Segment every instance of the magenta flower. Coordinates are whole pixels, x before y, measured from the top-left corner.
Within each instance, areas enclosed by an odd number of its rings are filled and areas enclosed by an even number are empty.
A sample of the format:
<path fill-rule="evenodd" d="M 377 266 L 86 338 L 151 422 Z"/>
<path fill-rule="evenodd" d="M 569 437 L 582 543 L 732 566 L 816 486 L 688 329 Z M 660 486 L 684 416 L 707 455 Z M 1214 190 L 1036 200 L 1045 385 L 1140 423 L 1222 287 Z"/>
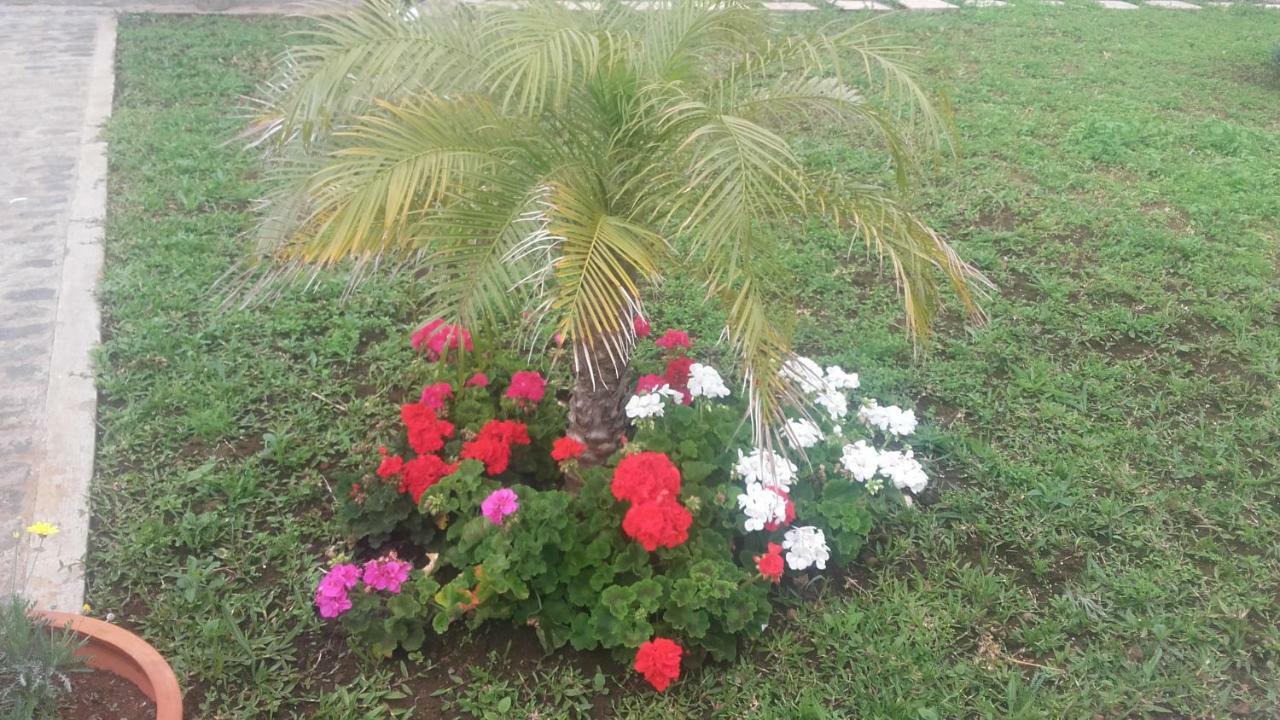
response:
<path fill-rule="evenodd" d="M 421 404 L 435 412 L 443 410 L 446 402 L 453 392 L 452 386 L 449 383 L 441 382 L 424 387 L 420 399 Z"/>
<path fill-rule="evenodd" d="M 413 566 L 410 562 L 398 560 L 394 555 L 370 561 L 364 565 L 362 578 L 365 585 L 374 590 L 384 591 L 396 594 L 400 592 L 402 586 L 408 579 Z"/>
<path fill-rule="evenodd" d="M 514 490 L 507 488 L 501 488 L 490 494 L 482 503 L 481 509 L 484 516 L 496 525 L 502 525 L 505 517 L 514 513 L 519 509 L 518 497 Z"/>
<path fill-rule="evenodd" d="M 522 404 L 526 402 L 533 404 L 539 403 L 544 396 L 546 387 L 546 380 L 536 371 L 520 371 L 513 374 L 507 391 L 506 396 Z"/>
<path fill-rule="evenodd" d="M 489 379 L 485 373 L 481 372 L 477 372 L 468 379 L 465 383 L 465 387 L 484 387 L 488 385 Z"/>
<path fill-rule="evenodd" d="M 664 335 L 655 342 L 658 347 L 669 350 L 674 350 L 678 348 L 690 348 L 692 344 L 691 339 L 687 332 L 672 329 L 667 331 Z"/>
<path fill-rule="evenodd" d="M 349 564 L 342 564 L 332 567 L 320 582 L 315 592 L 315 602 L 322 618 L 336 618 L 351 609 L 352 605 L 348 592 L 352 588 L 359 582 L 360 572 L 356 565 Z"/>

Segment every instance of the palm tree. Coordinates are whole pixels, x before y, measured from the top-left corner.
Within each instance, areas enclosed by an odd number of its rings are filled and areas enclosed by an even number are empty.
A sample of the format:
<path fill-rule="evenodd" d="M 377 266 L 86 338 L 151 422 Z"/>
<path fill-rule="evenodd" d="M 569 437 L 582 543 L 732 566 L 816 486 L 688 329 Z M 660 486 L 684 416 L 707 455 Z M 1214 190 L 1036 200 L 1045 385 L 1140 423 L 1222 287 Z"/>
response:
<path fill-rule="evenodd" d="M 914 137 L 941 146 L 947 126 L 902 63 L 907 51 L 861 25 L 804 36 L 781 36 L 760 4 L 741 0 L 679 0 L 652 10 L 606 2 L 594 11 L 538 0 L 511 9 L 452 5 L 407 10 L 392 0 L 367 0 L 360 8 L 321 20 L 281 57 L 278 77 L 264 89 L 258 133 L 277 177 L 260 234 L 261 249 L 285 275 L 353 259 L 356 269 L 406 263 L 428 272 L 432 287 L 424 301 L 431 315 L 492 327 L 516 320 L 560 333 L 574 350 L 569 432 L 589 445 L 588 461 L 609 456 L 626 426 L 627 371 L 646 288 L 675 272 L 698 279 L 727 316 L 725 336 L 739 358 L 756 438 L 768 437 L 787 406 L 801 400 L 777 370 L 790 353 L 790 313 L 767 289 L 781 247 L 770 225 L 820 215 L 892 266 L 905 301 L 907 328 L 917 337 L 927 332 L 944 278 L 975 319 L 981 317 L 973 297 L 974 283 L 986 281 L 899 200 L 913 169 Z M 805 168 L 784 135 L 800 119 L 883 147 L 896 170 L 897 187 L 888 189 Z"/>

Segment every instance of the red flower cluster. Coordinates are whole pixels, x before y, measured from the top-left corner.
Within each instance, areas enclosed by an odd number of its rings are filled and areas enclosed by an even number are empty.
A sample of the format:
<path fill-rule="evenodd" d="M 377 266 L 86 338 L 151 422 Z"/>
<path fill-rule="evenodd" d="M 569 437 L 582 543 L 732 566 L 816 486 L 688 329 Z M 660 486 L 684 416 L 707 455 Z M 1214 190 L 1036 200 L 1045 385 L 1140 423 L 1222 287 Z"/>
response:
<path fill-rule="evenodd" d="M 587 449 L 586 445 L 574 438 L 570 437 L 563 437 L 554 441 L 551 452 L 551 457 L 558 462 L 564 462 L 575 459 L 581 456 Z"/>
<path fill-rule="evenodd" d="M 634 666 L 655 689 L 661 692 L 680 676 L 680 667 L 683 650 L 677 643 L 667 638 L 656 637 L 651 641 L 643 642 L 637 650 Z"/>
<path fill-rule="evenodd" d="M 482 372 L 478 372 L 473 375 L 464 383 L 464 387 L 486 387 L 489 382 L 488 376 Z"/>
<path fill-rule="evenodd" d="M 506 393 L 506 397 L 514 400 L 522 407 L 540 402 L 544 396 L 546 387 L 546 380 L 536 371 L 520 371 L 513 374 Z"/>
<path fill-rule="evenodd" d="M 423 454 L 406 462 L 400 455 L 390 455 L 384 446 L 378 450 L 383 458 L 376 472 L 381 479 L 399 478 L 398 492 L 411 495 L 415 504 L 419 502 L 423 493 L 444 477 L 457 470 L 457 463 L 449 464 L 436 455 L 430 454 Z"/>
<path fill-rule="evenodd" d="M 380 447 L 378 452 L 382 455 L 383 459 L 376 471 L 377 476 L 384 479 L 399 475 L 403 471 L 404 462 L 401 456 L 390 456 L 386 447 Z"/>
<path fill-rule="evenodd" d="M 407 429 L 409 443 L 415 452 L 422 454 L 434 453 L 443 448 L 446 439 L 454 435 L 454 424 L 438 418 L 434 410 L 420 403 L 402 405 L 401 418 Z"/>
<path fill-rule="evenodd" d="M 449 464 L 435 454 L 424 454 L 404 463 L 399 487 L 399 491 L 410 495 L 415 504 L 419 503 L 424 492 L 445 477 L 456 471 L 458 467 L 457 463 Z"/>
<path fill-rule="evenodd" d="M 769 542 L 765 554 L 755 556 L 755 560 L 758 571 L 763 578 L 770 580 L 774 583 L 779 583 L 783 574 L 784 564 L 782 553 L 782 548 L 779 544 Z"/>
<path fill-rule="evenodd" d="M 430 361 L 435 361 L 443 357 L 447 350 L 463 347 L 468 351 L 472 350 L 474 346 L 469 332 L 460 326 L 448 324 L 441 319 L 434 319 L 412 334 L 411 339 L 411 345 L 414 349 L 424 353 Z"/>
<path fill-rule="evenodd" d="M 674 350 L 678 348 L 688 349 L 693 345 L 690 337 L 687 332 L 672 329 L 668 331 L 654 343 L 659 347 L 668 350 Z"/>
<path fill-rule="evenodd" d="M 610 490 L 616 499 L 632 503 L 624 518 L 622 528 L 626 535 L 640 543 L 647 551 L 652 552 L 660 547 L 674 548 L 688 540 L 688 530 L 692 523 L 692 515 L 676 500 L 682 484 L 678 469 L 665 454 L 656 452 L 639 452 L 627 456 L 616 466 Z"/>
<path fill-rule="evenodd" d="M 677 497 L 681 487 L 681 480 L 678 468 L 674 465 L 666 454 L 657 452 L 637 452 L 626 456 L 617 465 L 611 485 L 611 491 L 616 499 L 639 504 Z"/>
<path fill-rule="evenodd" d="M 440 382 L 424 387 L 420 399 L 420 403 L 433 411 L 437 412 L 444 409 L 446 402 L 453 393 L 453 388 L 448 382 Z"/>
<path fill-rule="evenodd" d="M 688 540 L 688 531 L 693 519 L 691 514 L 678 502 L 669 498 L 662 500 L 631 505 L 624 517 L 622 527 L 625 534 L 640 543 L 649 553 L 661 547 L 674 549 Z"/>
<path fill-rule="evenodd" d="M 517 421 L 503 420 L 491 420 L 483 426 L 475 439 L 464 444 L 459 458 L 480 460 L 485 466 L 486 473 L 491 476 L 499 475 L 507 470 L 510 460 L 511 449 L 513 445 L 529 445 L 531 441 L 526 424 Z"/>

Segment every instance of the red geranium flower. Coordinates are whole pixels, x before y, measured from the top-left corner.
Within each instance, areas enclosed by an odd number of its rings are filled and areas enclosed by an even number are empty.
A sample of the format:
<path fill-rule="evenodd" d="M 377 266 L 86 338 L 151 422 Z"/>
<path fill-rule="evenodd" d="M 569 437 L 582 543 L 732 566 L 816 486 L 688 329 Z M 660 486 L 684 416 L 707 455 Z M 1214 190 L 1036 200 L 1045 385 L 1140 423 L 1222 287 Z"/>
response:
<path fill-rule="evenodd" d="M 611 487 L 614 497 L 620 501 L 629 501 L 635 503 L 646 503 L 668 498 L 674 498 L 680 492 L 681 482 L 679 471 L 665 453 L 653 452 L 638 452 L 626 456 L 620 461 L 615 469 Z"/>
<path fill-rule="evenodd" d="M 379 452 L 383 458 L 378 467 L 376 473 L 381 479 L 387 479 L 398 475 L 403 471 L 404 463 L 402 457 L 398 455 L 394 456 L 389 455 L 386 447 L 380 447 Z"/>
<path fill-rule="evenodd" d="M 636 315 L 633 319 L 633 324 L 635 336 L 638 338 L 645 338 L 650 336 L 651 332 L 651 325 L 642 315 Z"/>
<path fill-rule="evenodd" d="M 509 465 L 511 445 L 528 445 L 531 441 L 526 424 L 517 421 L 503 420 L 491 420 L 483 426 L 475 439 L 463 445 L 460 457 L 466 459 L 476 459 L 485 464 L 487 474 L 494 476 L 506 471 Z"/>
<path fill-rule="evenodd" d="M 668 363 L 663 378 L 672 389 L 682 393 L 682 402 L 687 405 L 692 403 L 691 393 L 687 390 L 691 372 L 691 367 L 695 362 L 690 358 L 683 356 L 671 359 Z"/>
<path fill-rule="evenodd" d="M 659 692 L 664 691 L 671 683 L 679 678 L 682 652 L 681 646 L 669 639 L 656 637 L 651 641 L 643 642 L 637 650 L 634 668 Z"/>
<path fill-rule="evenodd" d="M 783 574 L 784 564 L 782 554 L 782 548 L 779 544 L 770 542 L 767 546 L 766 554 L 755 556 L 756 566 L 762 577 L 770 580 L 774 583 L 779 583 Z"/>
<path fill-rule="evenodd" d="M 464 385 L 466 387 L 484 387 L 488 385 L 489 379 L 485 373 L 481 372 L 477 372 L 466 381 Z"/>
<path fill-rule="evenodd" d="M 437 483 L 441 479 L 457 470 L 458 465 L 447 463 L 436 455 L 423 454 L 404 464 L 399 491 L 410 495 L 415 504 L 419 503 L 424 492 Z"/>
<path fill-rule="evenodd" d="M 658 347 L 669 350 L 680 348 L 686 349 L 691 348 L 692 342 L 690 337 L 686 331 L 669 330 L 660 338 L 655 343 Z"/>
<path fill-rule="evenodd" d="M 453 393 L 453 388 L 449 383 L 445 382 L 425 386 L 421 394 L 420 403 L 433 411 L 439 411 L 444 409 L 447 400 Z"/>
<path fill-rule="evenodd" d="M 624 517 L 622 527 L 625 534 L 640 543 L 646 551 L 653 552 L 659 547 L 668 548 L 677 547 L 688 540 L 688 530 L 692 523 L 692 516 L 687 509 L 673 499 L 668 498 L 662 500 L 635 504 L 630 507 Z"/>
<path fill-rule="evenodd" d="M 411 336 L 411 346 L 416 350 L 423 352 L 429 360 L 434 361 L 439 359 L 450 349 L 457 349 L 464 346 L 467 351 L 473 350 L 473 343 L 469 332 L 460 326 L 447 324 L 441 319 L 435 319 L 423 326 Z"/>
<path fill-rule="evenodd" d="M 641 394 L 651 392 L 668 383 L 664 376 L 653 374 L 647 374 L 638 379 L 635 394 Z"/>
<path fill-rule="evenodd" d="M 522 406 L 526 403 L 535 404 L 541 401 L 545 393 L 546 381 L 537 371 L 521 371 L 514 373 L 505 396 L 512 399 Z"/>
<path fill-rule="evenodd" d="M 570 437 L 563 437 L 554 441 L 551 453 L 551 457 L 558 462 L 563 462 L 575 459 L 582 455 L 587 449 L 586 445 L 574 438 Z"/>
<path fill-rule="evenodd" d="M 510 459 L 510 446 L 492 437 L 477 437 L 475 440 L 465 443 L 460 453 L 460 458 L 477 460 L 485 464 L 485 472 L 492 477 L 505 472 L 508 467 Z"/>
<path fill-rule="evenodd" d="M 443 448 L 445 439 L 452 437 L 454 433 L 454 426 L 449 422 L 439 419 L 433 410 L 419 403 L 402 405 L 401 418 L 407 429 L 409 443 L 416 453 L 423 454 L 435 452 Z"/>

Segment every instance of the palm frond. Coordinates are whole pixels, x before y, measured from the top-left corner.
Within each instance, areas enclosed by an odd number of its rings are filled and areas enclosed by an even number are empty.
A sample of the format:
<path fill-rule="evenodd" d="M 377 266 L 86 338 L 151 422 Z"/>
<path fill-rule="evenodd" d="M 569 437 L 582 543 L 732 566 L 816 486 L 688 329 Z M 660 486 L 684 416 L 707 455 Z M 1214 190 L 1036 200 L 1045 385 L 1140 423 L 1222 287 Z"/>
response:
<path fill-rule="evenodd" d="M 459 186 L 491 184 L 535 163 L 525 156 L 515 165 L 512 158 L 521 155 L 521 131 L 494 110 L 485 98 L 473 97 L 447 99 L 425 94 L 408 105 L 396 106 L 380 103 L 381 114 L 364 116 L 334 136 L 337 147 L 326 154 L 326 163 L 301 183 L 299 191 L 306 200 L 307 214 L 299 220 L 299 231 L 285 236 L 283 245 L 269 249 L 280 255 L 328 266 L 346 257 L 365 254 L 403 254 L 418 249 L 404 231 L 411 214 L 447 201 Z"/>
<path fill-rule="evenodd" d="M 375 101 L 401 98 L 420 88 L 442 89 L 460 86 L 458 81 L 469 79 L 457 70 L 475 55 L 475 17 L 464 11 L 427 15 L 406 9 L 398 0 L 365 0 L 347 12 L 319 16 L 313 27 L 293 33 L 295 41 L 276 61 L 277 75 L 260 88 L 255 115 L 256 143 L 271 140 L 273 146 L 296 142 L 307 148 L 323 139 L 345 117 L 370 111 Z"/>
<path fill-rule="evenodd" d="M 838 178 L 829 176 L 813 180 L 816 208 L 849 233 L 851 242 L 862 240 L 868 251 L 890 264 L 903 297 L 907 330 L 914 336 L 925 338 L 929 333 L 940 297 L 939 276 L 947 281 L 974 322 L 984 322 L 986 318 L 978 301 L 992 284 L 981 272 L 961 259 L 952 247 L 921 219 L 878 187 L 845 183 Z"/>
<path fill-rule="evenodd" d="M 580 359 L 601 356 L 599 344 L 614 366 L 608 374 L 598 367 L 582 368 L 595 380 L 610 381 L 626 367 L 634 339 L 630 320 L 640 309 L 640 282 L 659 278 L 661 261 L 667 250 L 665 240 L 651 230 L 624 217 L 611 214 L 605 189 L 597 179 L 584 173 L 573 173 L 553 184 L 547 203 L 550 220 L 548 230 L 555 244 L 553 271 L 556 283 L 550 309 L 559 319 L 560 330 L 568 341 L 591 348 L 592 352 L 575 354 Z"/>

